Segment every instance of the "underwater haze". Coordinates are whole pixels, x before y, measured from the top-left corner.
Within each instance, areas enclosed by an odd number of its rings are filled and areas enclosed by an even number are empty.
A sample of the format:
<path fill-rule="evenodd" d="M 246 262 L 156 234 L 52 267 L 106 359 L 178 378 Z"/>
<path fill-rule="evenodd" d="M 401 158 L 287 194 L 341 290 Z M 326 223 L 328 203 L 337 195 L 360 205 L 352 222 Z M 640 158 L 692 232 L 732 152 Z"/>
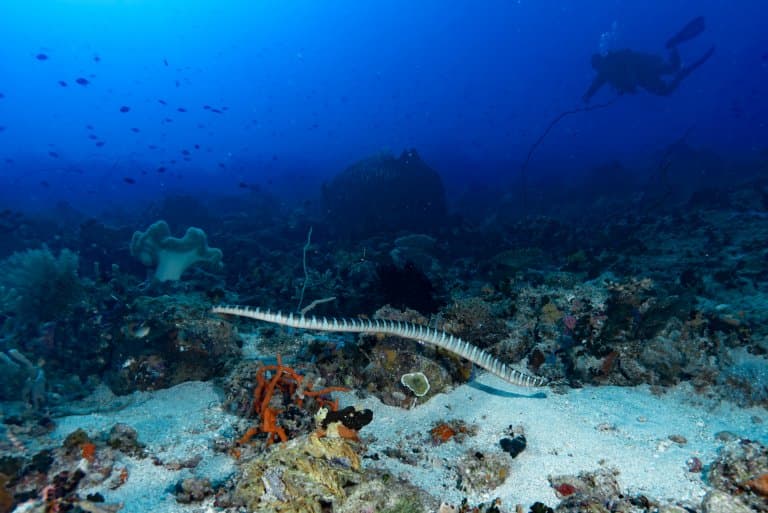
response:
<path fill-rule="evenodd" d="M 309 188 L 363 155 L 414 147 L 459 188 L 470 179 L 511 180 L 529 148 L 553 116 L 577 105 L 592 76 L 589 56 L 602 50 L 628 47 L 661 53 L 664 41 L 695 15 L 705 16 L 709 22 L 706 32 L 683 47 L 683 60 L 692 60 L 714 44 L 718 53 L 670 98 L 661 99 L 640 95 L 624 98 L 611 109 L 565 120 L 548 139 L 536 159 L 564 174 L 607 158 L 640 158 L 693 127 L 692 137 L 729 155 L 755 155 L 768 138 L 765 125 L 766 39 L 761 24 L 764 6 L 757 0 L 726 7 L 720 2 L 486 2 L 478 6 L 459 2 L 345 2 L 193 1 L 5 0 L 0 7 L 1 61 L 0 144 L 4 199 L 20 209 L 64 199 L 92 211 L 108 201 L 141 200 L 168 190 L 215 190 L 237 193 L 238 183 L 278 183 L 280 192 Z M 125 187 L 124 176 L 136 180 L 135 187 Z M 611 93 L 603 90 L 596 100 L 609 100 Z"/>
<path fill-rule="evenodd" d="M 765 0 L 448 0 L 0 0 L 0 513 L 191 513 L 195 512 L 428 513 L 768 513 L 768 40 Z"/>

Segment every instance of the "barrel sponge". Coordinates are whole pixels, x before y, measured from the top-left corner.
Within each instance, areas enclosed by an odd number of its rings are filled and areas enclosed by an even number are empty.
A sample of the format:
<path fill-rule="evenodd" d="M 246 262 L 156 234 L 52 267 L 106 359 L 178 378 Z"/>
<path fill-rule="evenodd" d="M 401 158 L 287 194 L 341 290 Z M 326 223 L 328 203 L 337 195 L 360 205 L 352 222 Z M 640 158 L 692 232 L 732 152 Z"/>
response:
<path fill-rule="evenodd" d="M 172 237 L 168 224 L 164 221 L 160 220 L 151 225 L 145 232 L 138 231 L 134 232 L 130 246 L 131 255 L 137 258 L 146 266 L 157 266 L 154 275 L 155 279 L 162 282 L 179 280 L 186 269 L 197 262 L 206 262 L 220 266 L 223 254 L 219 248 L 209 248 L 205 232 L 199 228 L 189 227 L 182 238 Z"/>

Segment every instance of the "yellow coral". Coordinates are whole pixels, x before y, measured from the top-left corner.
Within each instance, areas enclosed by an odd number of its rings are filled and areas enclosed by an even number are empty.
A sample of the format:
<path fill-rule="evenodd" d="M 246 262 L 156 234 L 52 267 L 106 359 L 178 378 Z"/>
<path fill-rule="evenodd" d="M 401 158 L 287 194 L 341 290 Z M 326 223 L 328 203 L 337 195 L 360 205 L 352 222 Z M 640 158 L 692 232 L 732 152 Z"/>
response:
<path fill-rule="evenodd" d="M 541 316 L 543 321 L 548 324 L 555 324 L 563 317 L 563 313 L 559 310 L 555 304 L 551 302 L 547 302 L 541 309 Z"/>
<path fill-rule="evenodd" d="M 362 480 L 360 460 L 352 445 L 340 438 L 321 438 L 315 433 L 286 442 L 278 449 L 262 454 L 245 464 L 242 478 L 236 489 L 236 494 L 246 505 L 250 511 L 261 513 L 271 512 L 290 513 L 322 513 L 322 502 L 338 503 L 346 497 L 345 488 Z"/>

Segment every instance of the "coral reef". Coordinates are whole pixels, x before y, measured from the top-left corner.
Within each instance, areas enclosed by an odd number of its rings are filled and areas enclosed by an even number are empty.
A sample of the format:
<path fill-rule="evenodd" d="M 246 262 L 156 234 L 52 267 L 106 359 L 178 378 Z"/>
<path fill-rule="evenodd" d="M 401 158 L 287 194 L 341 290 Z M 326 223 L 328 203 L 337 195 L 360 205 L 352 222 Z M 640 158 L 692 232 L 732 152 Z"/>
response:
<path fill-rule="evenodd" d="M 55 511 L 86 511 L 94 513 L 115 513 L 121 508 L 120 504 L 106 504 L 102 495 L 97 493 L 84 494 L 82 490 L 100 486 L 116 489 L 122 486 L 128 478 L 127 469 L 116 462 L 123 447 L 111 447 L 107 442 L 115 431 L 125 432 L 130 427 L 112 428 L 111 433 L 98 433 L 91 435 L 80 429 L 69 434 L 60 446 L 41 450 L 31 455 L 21 455 L 12 460 L 5 458 L 0 459 L 0 479 L 18 512 L 47 513 Z M 144 457 L 144 454 L 132 453 L 136 457 Z M 4 500 L 0 491 L 0 504 Z"/>
<path fill-rule="evenodd" d="M 107 510 L 112 507 L 78 495 L 86 484 L 118 489 L 129 479 L 115 455 L 141 459 L 148 454 L 134 429 L 120 424 L 103 433 L 73 432 L 61 447 L 38 448 L 61 416 L 82 413 L 71 401 L 94 391 L 115 410 L 130 399 L 105 392 L 124 394 L 224 376 L 225 406 L 239 415 L 216 442 L 216 455 L 241 468 L 233 508 L 244 505 L 257 511 L 344 513 L 434 511 L 436 505 L 401 476 L 415 475 L 436 451 L 454 456 L 442 461 L 447 483 L 484 504 L 445 505 L 440 511 L 501 513 L 506 506 L 490 497 L 513 469 L 536 452 L 534 432 L 527 438 L 520 426 L 487 434 L 482 420 L 448 403 L 444 414 L 374 453 L 375 438 L 360 429 L 373 420 L 371 410 L 339 406 L 329 392 L 347 390 L 365 401 L 372 394 L 388 405 L 415 409 L 473 378 L 471 358 L 516 384 L 556 383 L 552 392 L 581 387 L 649 385 L 655 395 L 686 381 L 697 395 L 690 402 L 726 400 L 744 406 L 768 406 L 768 273 L 766 261 L 768 189 L 764 178 L 729 185 L 726 167 L 707 153 L 680 144 L 665 153 L 674 194 L 659 182 L 641 190 L 628 167 L 616 162 L 587 171 L 559 196 L 544 189 L 523 218 L 511 195 L 485 204 L 464 203 L 466 217 L 448 219 L 442 180 L 414 152 L 370 158 L 348 167 L 324 188 L 323 205 L 308 202 L 290 207 L 247 183 L 248 196 L 207 202 L 192 196 L 166 196 L 139 213 L 112 211 L 96 221 L 64 203 L 53 208 L 54 220 L 9 211 L 0 212 L 3 260 L 0 264 L 0 399 L 4 399 L 0 441 L 0 513 L 24 503 L 28 511 Z M 760 511 L 768 509 L 768 455 L 760 442 L 720 434 L 725 447 L 709 465 L 690 433 L 663 436 L 659 446 L 690 450 L 679 462 L 680 477 L 708 492 L 703 501 L 674 504 L 622 490 L 612 469 L 549 477 L 560 505 L 535 503 L 530 512 L 605 512 Z M 181 503 L 223 504 L 228 484 L 207 477 L 197 455 L 163 465 L 188 470 L 168 491 Z M 256 318 L 287 326 L 264 325 L 210 314 L 211 304 L 255 304 L 290 312 L 312 309 L 306 317 L 261 312 Z M 406 468 L 397 478 L 375 468 L 383 461 Z M 192 222 L 206 231 L 190 228 L 182 239 L 170 235 Z M 563 210 L 555 217 L 546 216 L 545 200 Z M 196 262 L 210 262 L 222 272 L 208 273 Z M 216 306 L 215 312 L 242 314 L 250 311 Z M 340 329 L 342 333 L 298 331 L 294 328 Z M 487 445 L 481 450 L 472 445 L 479 433 Z M 342 320 L 314 320 L 311 316 L 338 315 Z M 701 169 L 712 183 L 696 184 Z M 620 434 L 614 423 L 597 427 Z M 151 288 L 145 280 L 145 267 L 150 267 Z M 208 236 L 222 249 L 207 247 Z"/>
<path fill-rule="evenodd" d="M 0 311 L 22 326 L 35 328 L 38 323 L 51 321 L 65 315 L 81 296 L 83 291 L 78 275 L 78 255 L 64 248 L 56 257 L 47 247 L 14 253 L 0 263 Z"/>
<path fill-rule="evenodd" d="M 205 302 L 202 298 L 191 295 L 162 295 L 157 297 L 139 296 L 129 305 L 129 313 L 123 316 L 122 324 L 115 327 L 109 344 L 114 348 L 112 359 L 113 368 L 106 375 L 107 382 L 117 393 L 126 393 L 136 389 L 149 390 L 168 387 L 188 380 L 205 380 L 224 373 L 230 361 L 240 354 L 240 340 L 232 325 L 224 320 L 207 316 L 199 309 Z"/>
<path fill-rule="evenodd" d="M 716 501 L 721 503 L 725 500 L 736 505 L 741 505 L 745 511 L 768 511 L 768 448 L 756 441 L 737 439 L 726 444 L 716 460 L 710 464 L 707 473 L 707 479 L 714 488 L 728 495 L 731 499 L 726 499 L 720 494 L 713 494 L 704 503 Z"/>

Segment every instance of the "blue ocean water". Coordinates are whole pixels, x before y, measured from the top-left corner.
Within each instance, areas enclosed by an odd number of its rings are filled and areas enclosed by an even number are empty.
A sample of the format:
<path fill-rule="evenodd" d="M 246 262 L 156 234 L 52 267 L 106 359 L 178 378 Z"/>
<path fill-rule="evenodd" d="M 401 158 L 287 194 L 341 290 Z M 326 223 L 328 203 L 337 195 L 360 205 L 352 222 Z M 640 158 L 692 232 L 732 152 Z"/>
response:
<path fill-rule="evenodd" d="M 680 47 L 683 60 L 692 61 L 714 44 L 717 56 L 689 78 L 672 98 L 658 99 L 643 93 L 624 98 L 609 110 L 564 120 L 536 158 L 542 169 L 567 173 L 612 158 L 642 159 L 694 126 L 696 140 L 724 154 L 743 157 L 759 153 L 766 138 L 766 42 L 761 23 L 764 6 L 756 0 L 725 8 L 719 1 L 663 3 L 607 2 L 490 2 L 480 7 L 438 2 L 366 2 L 331 7 L 315 2 L 185 1 L 21 1 L 2 2 L 1 99 L 3 202 L 40 208 L 61 199 L 98 212 L 105 202 L 138 200 L 168 191 L 210 189 L 237 194 L 238 182 L 272 184 L 282 192 L 315 190 L 318 181 L 365 155 L 414 147 L 459 189 L 469 178 L 497 183 L 512 177 L 531 144 L 556 114 L 577 106 L 593 75 L 589 56 L 606 46 L 662 53 L 664 42 L 694 16 L 705 15 L 709 24 L 704 34 Z M 606 89 L 594 101 L 611 98 Z M 76 84 L 78 77 L 89 80 L 87 87 Z M 137 180 L 130 188 L 122 178 Z"/>
<path fill-rule="evenodd" d="M 474 383 L 481 368 L 500 378 L 499 386 L 544 385 L 560 393 L 602 386 L 689 390 L 692 402 L 721 402 L 753 423 L 741 433 L 705 433 L 711 444 L 679 455 L 679 480 L 697 483 L 690 497 L 658 497 L 700 512 L 712 500 L 767 511 L 768 453 L 756 431 L 768 417 L 768 42 L 764 1 L 677 0 L 664 2 L 529 0 L 475 2 L 195 0 L 0 0 L 0 448 L 0 513 L 86 504 L 86 491 L 103 493 L 123 477 L 115 470 L 109 483 L 60 485 L 62 468 L 73 474 L 81 460 L 125 462 L 138 455 L 127 433 L 91 432 L 61 441 L 50 433 L 72 415 L 99 411 L 87 398 L 106 389 L 118 399 L 202 380 L 219 390 L 228 418 L 217 451 L 232 459 L 198 498 L 223 509 L 255 504 L 236 484 L 268 446 L 321 431 L 363 435 L 379 420 L 363 409 L 314 425 L 317 409 L 353 406 L 330 401 L 336 386 L 405 410 L 427 408 L 431 399 L 466 385 L 490 395 L 493 387 Z M 577 512 L 576 499 L 619 504 L 642 486 L 614 496 L 574 474 L 549 478 L 541 507 Z M 459 493 L 485 511 L 495 511 L 487 500 L 504 482 L 472 480 L 467 467 L 443 465 L 454 497 Z M 422 430 L 426 445 L 482 434 L 482 427 L 433 418 Z M 492 435 L 525 454 L 524 425 Z M 388 448 L 374 458 L 415 466 L 403 451 Z M 430 488 L 428 500 L 410 511 L 436 511 L 440 498 Z M 35 457 L 50 448 L 55 464 L 38 468 Z M 515 495 L 503 495 L 501 511 L 514 511 Z M 750 479 L 738 481 L 727 469 L 743 466 Z M 251 307 L 283 311 L 302 319 L 251 311 Z M 342 319 L 328 322 L 308 320 L 314 314 Z M 519 498 L 526 511 L 547 511 Z M 260 490 L 273 499 L 287 491 Z M 377 505 L 369 511 L 406 511 Z"/>

